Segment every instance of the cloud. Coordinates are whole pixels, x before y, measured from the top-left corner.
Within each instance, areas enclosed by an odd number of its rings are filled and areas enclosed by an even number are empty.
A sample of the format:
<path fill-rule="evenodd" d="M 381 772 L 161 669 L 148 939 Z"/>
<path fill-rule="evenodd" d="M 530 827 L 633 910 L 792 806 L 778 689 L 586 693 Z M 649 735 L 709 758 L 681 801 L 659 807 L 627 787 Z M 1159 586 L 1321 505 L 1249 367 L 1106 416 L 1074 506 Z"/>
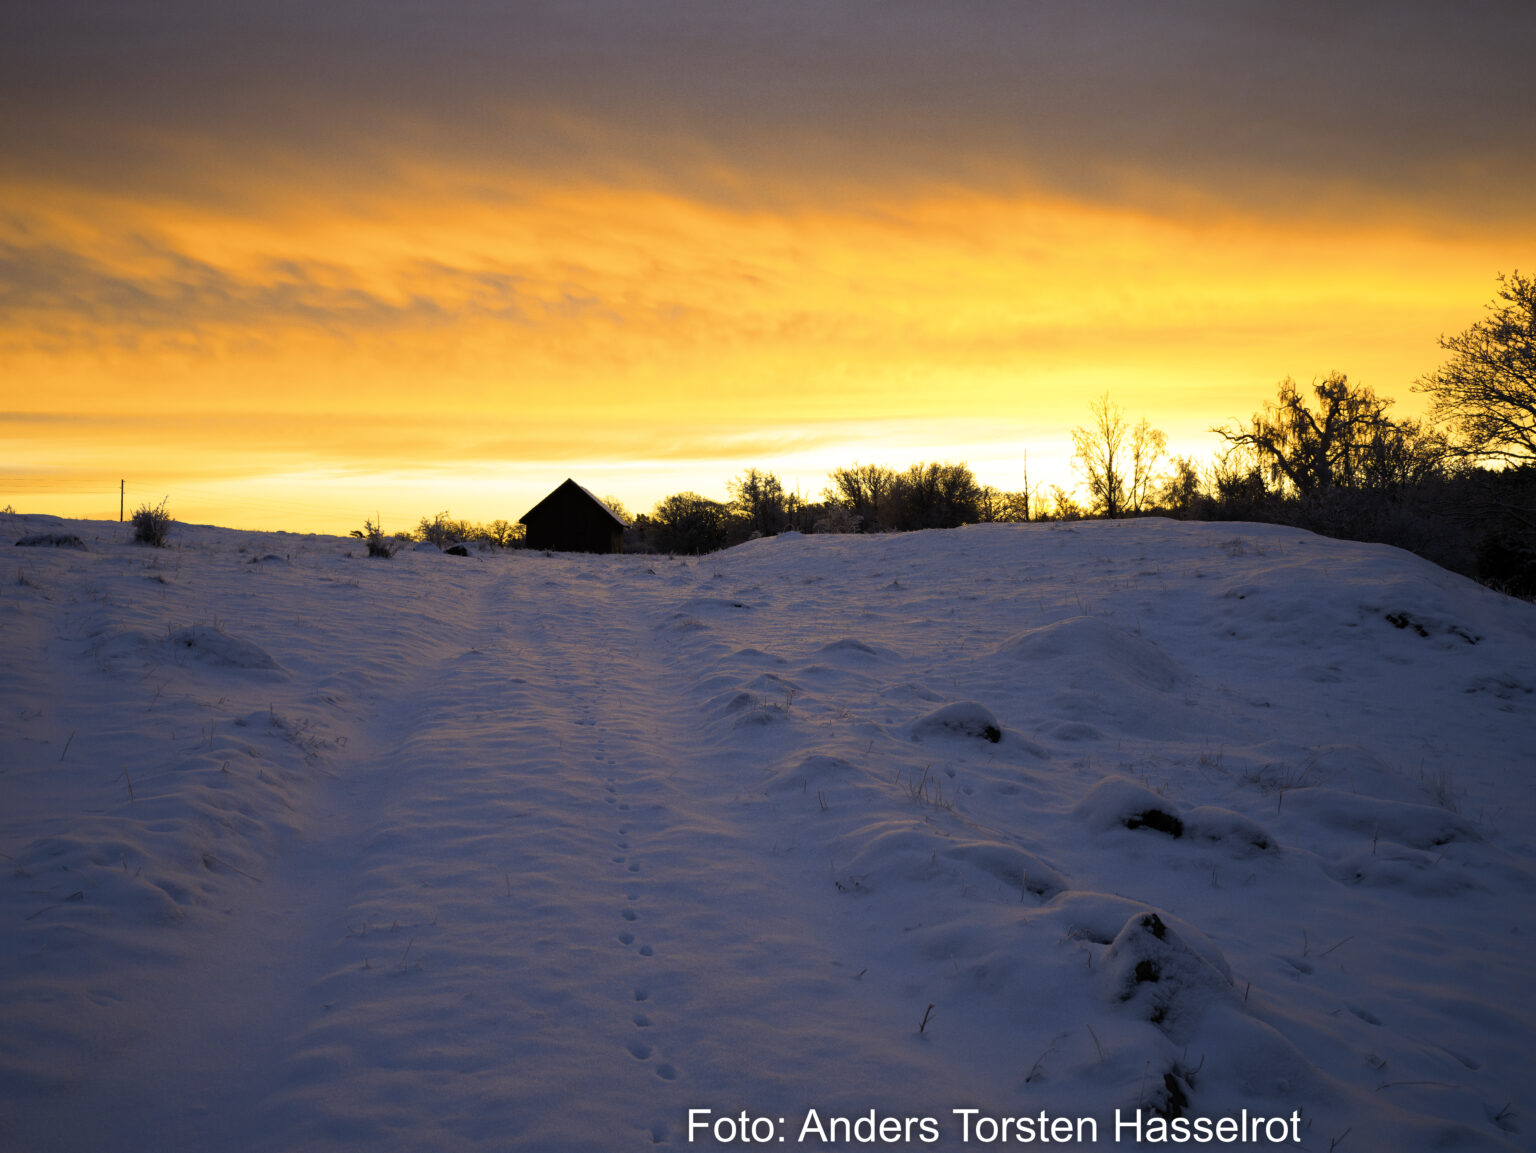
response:
<path fill-rule="evenodd" d="M 190 142 L 243 154 L 389 181 L 397 163 L 428 160 L 552 176 L 645 184 L 738 203 L 833 190 L 951 182 L 1000 190 L 1028 185 L 1107 201 L 1201 193 L 1276 210 L 1343 197 L 1519 215 L 1535 162 L 1523 143 L 1536 135 L 1536 83 L 1527 64 L 1536 18 L 1529 4 L 1259 2 L 1141 4 L 1129 0 L 1035 4 L 785 1 L 769 5 L 586 3 L 302 3 L 297 0 L 212 5 L 186 0 L 124 9 L 91 4 L 8 5 L 0 23 L 0 117 L 10 164 L 150 187 L 221 180 L 224 195 L 239 195 L 227 173 L 169 168 L 165 161 Z"/>
<path fill-rule="evenodd" d="M 526 323 L 529 319 L 516 276 L 450 266 L 422 258 L 396 271 L 423 288 L 387 295 L 361 281 L 357 269 L 285 256 L 239 273 L 138 236 L 128 241 L 127 260 L 109 262 L 52 242 L 27 246 L 0 242 L 0 327 L 26 328 L 33 342 L 54 339 L 57 347 L 128 332 L 136 337 L 166 329 L 187 332 L 230 326 L 259 329 L 300 324 L 329 328 L 337 332 L 430 327 L 465 318 L 491 319 L 503 323 Z"/>

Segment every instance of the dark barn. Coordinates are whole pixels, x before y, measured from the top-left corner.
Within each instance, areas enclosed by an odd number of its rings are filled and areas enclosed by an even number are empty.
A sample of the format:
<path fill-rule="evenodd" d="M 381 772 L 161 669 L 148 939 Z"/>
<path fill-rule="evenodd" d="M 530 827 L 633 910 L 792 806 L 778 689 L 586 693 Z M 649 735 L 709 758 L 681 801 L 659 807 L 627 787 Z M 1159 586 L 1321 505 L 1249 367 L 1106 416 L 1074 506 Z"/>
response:
<path fill-rule="evenodd" d="M 552 551 L 622 553 L 625 522 L 601 501 L 572 479 L 568 479 L 521 517 L 521 522 L 526 528 L 525 543 L 527 547 Z"/>

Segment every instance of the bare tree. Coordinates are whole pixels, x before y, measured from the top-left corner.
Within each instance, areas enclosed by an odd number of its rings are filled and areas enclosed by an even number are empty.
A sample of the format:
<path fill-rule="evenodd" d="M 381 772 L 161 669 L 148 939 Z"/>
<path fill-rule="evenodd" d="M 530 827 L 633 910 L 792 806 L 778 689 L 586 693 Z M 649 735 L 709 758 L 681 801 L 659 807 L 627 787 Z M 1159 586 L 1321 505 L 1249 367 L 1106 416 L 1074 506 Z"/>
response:
<path fill-rule="evenodd" d="M 1082 508 L 1068 491 L 1057 485 L 1050 485 L 1049 500 L 1041 507 L 1037 501 L 1036 520 L 1068 521 L 1082 519 L 1085 514 Z"/>
<path fill-rule="evenodd" d="M 1279 383 L 1277 401 L 1253 416 L 1247 426 L 1237 425 L 1212 429 L 1232 445 L 1250 448 L 1257 454 L 1271 486 L 1288 487 L 1302 497 L 1338 486 L 1353 487 L 1359 479 L 1369 443 L 1392 425 L 1384 414 L 1391 401 L 1377 397 L 1369 387 L 1349 385 L 1346 374 L 1333 372 L 1312 387 L 1319 406 L 1313 410 L 1290 377 Z"/>
<path fill-rule="evenodd" d="M 1083 474 L 1092 510 L 1112 519 L 1120 517 L 1127 507 L 1127 468 L 1129 464 L 1126 441 L 1129 430 L 1122 410 L 1106 394 L 1091 403 L 1090 410 L 1094 420 L 1091 428 L 1078 427 L 1072 431 L 1075 467 Z"/>
<path fill-rule="evenodd" d="M 1127 491 L 1130 510 L 1133 514 L 1140 514 L 1151 502 L 1158 477 L 1158 469 L 1166 451 L 1166 437 L 1163 431 L 1151 427 L 1143 416 L 1131 431 L 1130 446 L 1130 475 Z"/>
<path fill-rule="evenodd" d="M 1389 421 L 1375 428 L 1359 454 L 1356 481 L 1360 487 L 1377 491 L 1399 491 L 1416 487 L 1430 478 L 1445 474 L 1447 462 L 1455 457 L 1450 443 L 1442 432 L 1420 421 L 1407 419 L 1400 421 Z"/>
<path fill-rule="evenodd" d="M 1518 465 L 1536 461 L 1536 278 L 1523 277 L 1517 271 L 1506 277 L 1499 275 L 1501 304 L 1489 304 L 1489 316 L 1453 338 L 1440 337 L 1440 347 L 1453 354 L 1451 360 L 1433 373 L 1418 379 L 1413 389 L 1433 395 L 1432 419 L 1449 423 L 1461 441 L 1456 448 L 1466 456 Z"/>

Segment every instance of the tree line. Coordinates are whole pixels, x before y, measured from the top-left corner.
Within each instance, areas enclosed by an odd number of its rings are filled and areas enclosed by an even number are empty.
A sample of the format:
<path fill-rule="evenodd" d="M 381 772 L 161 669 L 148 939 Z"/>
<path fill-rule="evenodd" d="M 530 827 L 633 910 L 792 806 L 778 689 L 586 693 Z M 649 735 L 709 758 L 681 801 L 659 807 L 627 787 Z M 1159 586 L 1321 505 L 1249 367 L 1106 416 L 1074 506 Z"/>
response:
<path fill-rule="evenodd" d="M 1276 397 L 1248 419 L 1213 428 L 1222 446 L 1208 463 L 1167 454 L 1166 436 L 1143 417 L 1133 423 L 1106 394 L 1090 404 L 1090 421 L 1072 431 L 1074 467 L 1088 502 L 1057 485 L 1006 492 L 979 483 L 965 463 L 917 463 L 903 470 L 860 463 L 831 470 L 826 488 L 813 500 L 786 491 L 773 472 L 752 467 L 728 483 L 729 500 L 715 501 L 690 491 L 671 495 L 631 521 L 627 549 L 695 554 L 790 530 L 806 533 L 903 531 L 978 523 L 1156 515 L 1185 519 L 1254 520 L 1295 525 L 1328 535 L 1398 545 L 1514 594 L 1536 597 L 1536 279 L 1516 273 L 1504 277 L 1486 318 L 1439 344 L 1451 358 L 1412 386 L 1433 401 L 1427 421 L 1392 417 L 1393 401 L 1335 371 L 1304 389 L 1288 378 L 1278 384 Z"/>

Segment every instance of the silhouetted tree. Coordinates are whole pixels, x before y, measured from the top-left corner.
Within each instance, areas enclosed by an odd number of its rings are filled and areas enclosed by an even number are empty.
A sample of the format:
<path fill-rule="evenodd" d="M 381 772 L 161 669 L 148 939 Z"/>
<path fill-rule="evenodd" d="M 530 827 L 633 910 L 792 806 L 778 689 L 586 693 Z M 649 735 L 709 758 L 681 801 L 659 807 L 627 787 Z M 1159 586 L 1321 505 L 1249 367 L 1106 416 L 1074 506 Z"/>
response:
<path fill-rule="evenodd" d="M 1454 457 L 1451 445 L 1443 433 L 1417 420 L 1406 419 L 1401 421 L 1389 421 L 1375 428 L 1357 458 L 1358 472 L 1353 481 L 1360 487 L 1379 492 L 1397 492 L 1419 486 L 1427 480 L 1444 473 L 1447 461 Z"/>
<path fill-rule="evenodd" d="M 1212 500 L 1214 518 L 1228 520 L 1272 520 L 1272 495 L 1265 480 L 1261 455 L 1249 444 L 1233 444 L 1215 455 L 1210 467 L 1208 490 Z"/>
<path fill-rule="evenodd" d="M 765 536 L 777 534 L 788 527 L 790 518 L 786 495 L 778 478 L 772 473 L 750 468 L 739 477 L 726 484 L 731 496 L 730 511 L 744 521 L 747 534 L 755 532 Z"/>
<path fill-rule="evenodd" d="M 919 463 L 911 466 L 899 476 L 893 490 L 894 517 L 890 526 L 900 530 L 915 530 L 927 528 L 950 528 L 980 521 L 981 489 L 966 463 Z"/>
<path fill-rule="evenodd" d="M 990 485 L 981 485 L 977 502 L 977 519 L 984 523 L 989 523 L 1009 520 L 1010 506 L 1008 502 L 1009 494 L 1003 492 Z"/>
<path fill-rule="evenodd" d="M 1058 485 L 1051 485 L 1046 502 L 1037 502 L 1036 519 L 1046 521 L 1069 521 L 1082 519 L 1085 515 L 1085 511 L 1069 492 Z"/>
<path fill-rule="evenodd" d="M 625 553 L 647 553 L 655 551 L 655 535 L 656 525 L 649 514 L 641 513 L 633 516 L 623 534 L 624 548 Z"/>
<path fill-rule="evenodd" d="M 1434 397 L 1430 418 L 1449 423 L 1459 439 L 1458 449 L 1467 456 L 1517 465 L 1536 462 L 1536 279 L 1515 272 L 1507 278 L 1500 274 L 1498 297 L 1504 304 L 1489 304 L 1489 316 L 1453 338 L 1440 337 L 1439 346 L 1453 354 L 1452 359 L 1432 374 L 1420 378 L 1413 387 Z"/>
<path fill-rule="evenodd" d="M 1253 416 L 1246 427 L 1240 424 L 1212 429 L 1232 445 L 1253 449 L 1269 488 L 1279 488 L 1306 497 L 1338 487 L 1365 487 L 1371 478 L 1370 464 L 1391 453 L 1390 443 L 1406 434 L 1384 414 L 1393 401 L 1377 397 L 1369 387 L 1349 385 L 1346 374 L 1334 372 L 1312 386 L 1318 407 L 1312 408 L 1289 377 L 1279 383 L 1277 401 Z"/>
<path fill-rule="evenodd" d="M 858 518 L 860 531 L 871 532 L 878 528 L 882 517 L 888 514 L 892 493 L 897 481 L 897 475 L 891 468 L 879 465 L 859 465 L 855 463 L 851 468 L 836 468 L 828 475 L 832 483 L 825 493 L 826 501 L 839 505 Z"/>
<path fill-rule="evenodd" d="M 652 518 L 652 532 L 656 548 L 669 553 L 700 554 L 722 548 L 726 542 L 728 512 L 725 505 L 690 491 L 668 496 L 656 505 Z"/>
<path fill-rule="evenodd" d="M 1171 471 L 1163 480 L 1157 494 L 1157 503 L 1163 510 L 1180 519 L 1191 519 L 1202 494 L 1199 472 L 1192 458 L 1185 456 L 1177 456 L 1171 462 Z"/>
<path fill-rule="evenodd" d="M 1027 522 L 1032 519 L 1032 509 L 1038 502 L 1038 496 L 1032 500 L 1028 492 L 1023 490 L 1015 492 L 997 492 L 993 514 L 990 519 L 1001 522 Z"/>
<path fill-rule="evenodd" d="M 499 547 L 506 548 L 512 547 L 520 541 L 526 528 L 520 524 L 513 524 L 503 519 L 497 519 L 488 526 L 487 531 L 490 542 Z"/>
<path fill-rule="evenodd" d="M 823 533 L 846 534 L 859 532 L 861 527 L 860 518 L 845 506 L 834 502 L 829 502 L 817 508 L 817 513 L 811 524 L 811 531 L 819 534 Z"/>
<path fill-rule="evenodd" d="M 1127 491 L 1129 509 L 1134 514 L 1139 514 L 1151 503 L 1154 487 L 1158 478 L 1158 468 L 1166 450 L 1166 435 L 1160 430 L 1151 428 L 1144 416 L 1130 432 L 1130 473 Z"/>
<path fill-rule="evenodd" d="M 1112 519 L 1120 517 L 1126 506 L 1126 437 L 1128 432 L 1122 408 L 1111 403 L 1106 393 L 1091 403 L 1090 410 L 1095 420 L 1091 427 L 1077 427 L 1071 432 L 1074 448 L 1074 465 L 1083 475 L 1092 510 Z"/>
<path fill-rule="evenodd" d="M 1083 476 L 1090 500 L 1090 510 L 1111 519 L 1141 511 L 1149 502 L 1156 479 L 1158 465 L 1166 449 L 1166 437 L 1162 431 L 1151 428 L 1144 416 L 1135 426 L 1128 425 L 1122 409 L 1105 394 L 1090 404 L 1093 425 L 1073 429 L 1074 465 Z"/>

